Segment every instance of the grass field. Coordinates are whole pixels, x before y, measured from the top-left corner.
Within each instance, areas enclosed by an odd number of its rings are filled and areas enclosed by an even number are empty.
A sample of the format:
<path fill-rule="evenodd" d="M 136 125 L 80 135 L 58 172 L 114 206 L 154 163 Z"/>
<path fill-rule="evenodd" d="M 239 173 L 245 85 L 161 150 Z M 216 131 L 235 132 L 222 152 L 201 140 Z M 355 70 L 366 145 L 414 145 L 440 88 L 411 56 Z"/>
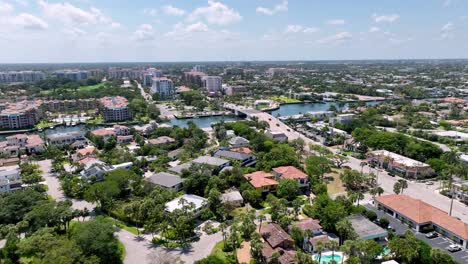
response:
<path fill-rule="evenodd" d="M 224 252 L 223 250 L 224 246 L 224 242 L 222 241 L 216 244 L 211 253 L 211 255 L 215 255 L 216 256 L 221 260 L 224 261 L 221 263 L 233 263 L 234 255 L 233 257 L 232 253 Z"/>
<path fill-rule="evenodd" d="M 103 83 L 98 83 L 100 84 L 86 86 L 82 86 L 78 88 L 78 91 L 91 91 L 96 90 L 100 88 L 105 84 Z M 53 93 L 53 89 L 49 89 L 51 90 L 42 90 L 40 93 L 43 95 L 49 95 Z M 71 92 L 75 92 L 72 90 L 67 90 L 67 91 Z"/>
<path fill-rule="evenodd" d="M 340 178 L 340 175 L 341 171 L 335 170 L 332 171 L 324 176 L 334 180 L 328 182 L 327 186 L 327 190 L 330 195 L 342 193 L 346 192 L 346 190 Z"/>
<path fill-rule="evenodd" d="M 271 98 L 271 99 L 280 103 L 299 103 L 302 101 L 295 99 L 289 98 L 285 96 L 274 96 L 272 97 Z"/>

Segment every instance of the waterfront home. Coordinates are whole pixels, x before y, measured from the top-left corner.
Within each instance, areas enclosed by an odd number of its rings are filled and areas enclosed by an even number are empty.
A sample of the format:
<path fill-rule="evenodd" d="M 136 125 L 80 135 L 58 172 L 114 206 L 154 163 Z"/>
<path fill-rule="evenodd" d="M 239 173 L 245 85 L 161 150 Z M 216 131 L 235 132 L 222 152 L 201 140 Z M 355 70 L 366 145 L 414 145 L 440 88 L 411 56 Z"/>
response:
<path fill-rule="evenodd" d="M 104 128 L 98 129 L 91 131 L 91 134 L 98 137 L 102 137 L 104 141 L 105 142 L 111 138 L 111 137 L 126 136 L 130 135 L 130 130 L 128 127 L 121 125 L 115 125 L 112 127 L 108 128 Z"/>
<path fill-rule="evenodd" d="M 230 160 L 233 160 L 239 162 L 241 166 L 246 167 L 253 166 L 256 162 L 256 158 L 254 155 L 245 153 L 226 150 L 221 149 L 216 151 L 213 154 L 214 157 L 223 158 Z"/>
<path fill-rule="evenodd" d="M 220 170 L 224 168 L 225 167 L 230 166 L 230 161 L 228 160 L 215 157 L 207 156 L 200 156 L 192 161 L 193 163 L 198 164 L 203 164 L 211 166 L 215 168 L 215 170 Z"/>
<path fill-rule="evenodd" d="M 356 116 L 356 114 L 352 114 L 350 113 L 348 114 L 340 114 L 335 117 L 331 117 L 329 120 L 329 124 L 336 124 L 334 123 L 346 124 L 352 121 Z"/>
<path fill-rule="evenodd" d="M 16 134 L 11 136 L 6 137 L 6 141 L 0 141 L 0 154 L 10 157 L 11 156 L 18 156 L 22 152 L 28 154 L 39 153 L 44 151 L 44 141 L 37 135 Z"/>
<path fill-rule="evenodd" d="M 183 179 L 180 177 L 176 175 L 170 173 L 164 172 L 158 172 L 160 173 L 153 174 L 148 177 L 147 177 L 146 181 L 155 186 L 159 186 L 163 188 L 176 190 L 175 191 L 177 192 L 183 189 Z"/>
<path fill-rule="evenodd" d="M 82 165 L 84 165 L 84 169 L 80 172 L 80 175 L 82 179 L 88 179 L 95 178 L 96 181 L 102 181 L 106 173 L 119 169 L 129 170 L 132 166 L 133 164 L 132 162 L 128 162 L 115 165 L 107 165 L 106 163 L 96 159 L 92 158 L 88 158 L 87 162 Z"/>
<path fill-rule="evenodd" d="M 457 243 L 461 244 L 464 248 L 468 248 L 468 224 L 454 217 L 448 215 L 447 212 L 441 210 L 421 200 L 405 195 L 401 195 L 391 194 L 392 195 L 387 195 L 375 197 L 375 203 L 378 209 L 383 211 L 393 217 L 399 220 L 418 232 L 423 231 L 424 228 L 429 228 L 433 229 L 440 234 L 452 240 Z"/>
<path fill-rule="evenodd" d="M 280 166 L 282 167 L 277 167 L 272 169 L 272 171 L 278 181 L 281 179 L 291 179 L 297 181 L 299 185 L 299 187 L 304 188 L 308 188 L 309 186 L 308 175 L 303 172 L 295 167 L 293 166 Z"/>
<path fill-rule="evenodd" d="M 408 178 L 413 178 L 417 179 L 431 176 L 435 173 L 431 166 L 425 163 L 403 156 L 389 151 L 383 150 L 374 150 L 376 151 L 369 152 L 367 156 L 370 163 L 386 169 L 390 171 L 394 171 Z"/>
<path fill-rule="evenodd" d="M 148 135 L 154 130 L 158 127 L 158 123 L 155 121 L 151 121 L 147 124 L 141 125 L 135 125 L 134 127 L 135 131 L 136 131 L 143 134 L 144 135 Z"/>
<path fill-rule="evenodd" d="M 46 141 L 49 145 L 60 146 L 66 145 L 70 145 L 78 141 L 86 140 L 82 131 L 75 131 L 71 132 L 65 132 L 50 134 L 46 136 Z"/>

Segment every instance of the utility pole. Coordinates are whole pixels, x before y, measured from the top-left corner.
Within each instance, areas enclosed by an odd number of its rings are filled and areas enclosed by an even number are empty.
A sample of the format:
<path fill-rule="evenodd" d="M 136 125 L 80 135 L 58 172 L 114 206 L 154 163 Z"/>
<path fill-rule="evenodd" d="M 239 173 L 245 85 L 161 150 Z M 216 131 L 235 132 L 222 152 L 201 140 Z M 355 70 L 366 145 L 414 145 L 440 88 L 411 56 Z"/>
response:
<path fill-rule="evenodd" d="M 453 203 L 454 199 L 453 187 L 452 182 L 452 175 L 450 175 L 450 185 L 451 201 L 450 205 L 449 216 L 452 216 Z"/>

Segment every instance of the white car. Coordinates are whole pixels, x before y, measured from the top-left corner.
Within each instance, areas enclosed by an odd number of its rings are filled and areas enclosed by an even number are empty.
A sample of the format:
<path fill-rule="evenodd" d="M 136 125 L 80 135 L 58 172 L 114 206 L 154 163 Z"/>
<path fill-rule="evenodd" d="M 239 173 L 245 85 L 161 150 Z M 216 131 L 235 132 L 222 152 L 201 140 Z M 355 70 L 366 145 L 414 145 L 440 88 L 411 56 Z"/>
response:
<path fill-rule="evenodd" d="M 449 245 L 446 249 L 450 252 L 456 252 L 462 250 L 462 247 L 460 245 L 456 244 L 453 244 Z"/>

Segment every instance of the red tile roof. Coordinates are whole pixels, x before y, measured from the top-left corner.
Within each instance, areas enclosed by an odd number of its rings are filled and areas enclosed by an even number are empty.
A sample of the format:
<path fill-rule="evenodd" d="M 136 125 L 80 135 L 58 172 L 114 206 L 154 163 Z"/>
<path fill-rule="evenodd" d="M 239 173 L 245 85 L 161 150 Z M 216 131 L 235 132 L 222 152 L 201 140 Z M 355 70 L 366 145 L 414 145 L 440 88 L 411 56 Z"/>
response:
<path fill-rule="evenodd" d="M 269 186 L 278 185 L 278 181 L 274 180 L 274 176 L 273 174 L 261 171 L 257 171 L 243 176 L 256 188 L 260 188 L 264 186 Z"/>
<path fill-rule="evenodd" d="M 294 243 L 294 242 L 288 233 L 281 228 L 278 224 L 272 223 L 270 223 L 263 226 L 262 226 L 261 230 L 261 234 L 264 239 L 265 239 L 272 248 L 275 248 L 283 244 L 285 243 L 283 242 L 290 243 Z"/>
<path fill-rule="evenodd" d="M 388 195 L 376 197 L 375 200 L 380 203 L 413 221 L 418 224 L 429 223 L 431 222 L 459 236 L 464 239 L 468 239 L 468 224 L 448 215 L 447 212 L 441 210 L 427 203 L 409 196 L 392 194 L 393 195 Z"/>
<path fill-rule="evenodd" d="M 86 147 L 82 149 L 77 150 L 77 154 L 82 155 L 80 156 L 85 156 L 93 153 L 95 149 L 95 147 L 91 146 L 87 146 L 89 147 Z"/>
<path fill-rule="evenodd" d="M 251 152 L 250 148 L 246 147 L 241 147 L 239 148 L 234 148 L 230 149 L 231 151 L 244 153 L 246 154 L 250 154 L 252 151 Z"/>
<path fill-rule="evenodd" d="M 293 166 L 283 166 L 281 167 L 273 168 L 273 171 L 279 174 L 281 178 L 292 179 L 305 179 L 307 178 L 307 174 L 306 174 L 300 170 Z"/>
<path fill-rule="evenodd" d="M 102 129 L 93 130 L 91 133 L 96 136 L 105 136 L 116 135 L 116 133 L 113 128 L 100 128 Z"/>
<path fill-rule="evenodd" d="M 298 222 L 293 224 L 293 225 L 303 231 L 310 230 L 317 230 L 322 229 L 322 226 L 320 225 L 320 221 L 315 219 L 310 218 L 306 218 Z"/>

